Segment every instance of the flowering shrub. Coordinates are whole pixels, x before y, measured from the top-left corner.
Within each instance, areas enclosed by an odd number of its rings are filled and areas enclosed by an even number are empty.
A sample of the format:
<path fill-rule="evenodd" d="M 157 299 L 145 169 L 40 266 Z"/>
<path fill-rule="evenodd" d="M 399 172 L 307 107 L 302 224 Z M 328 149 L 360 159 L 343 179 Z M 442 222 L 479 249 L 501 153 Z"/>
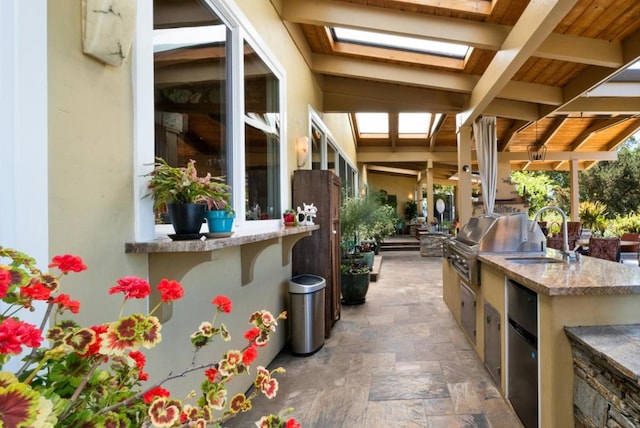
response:
<path fill-rule="evenodd" d="M 192 365 L 181 372 L 172 374 L 151 385 L 145 384 L 149 376 L 144 370 L 147 357 L 139 350 L 153 348 L 161 339 L 161 323 L 153 314 L 161 304 L 169 304 L 183 296 L 183 288 L 179 282 L 163 279 L 157 286 L 162 302 L 147 315 L 137 314 L 123 315 L 127 300 L 146 298 L 152 289 L 146 280 L 134 277 L 121 278 L 108 294 L 123 294 L 124 300 L 118 319 L 106 324 L 83 327 L 71 320 L 56 321 L 59 315 L 79 312 L 80 303 L 66 294 L 59 293 L 59 280 L 63 275 L 88 269 L 80 258 L 72 255 L 55 256 L 49 266 L 60 272 L 57 276 L 37 270 L 35 260 L 20 252 L 0 246 L 0 262 L 10 260 L 7 265 L 0 264 L 0 358 L 0 426 L 13 427 L 193 427 L 217 426 L 241 412 L 250 411 L 253 399 L 261 392 L 270 399 L 276 395 L 278 383 L 273 374 L 285 371 L 281 368 L 270 371 L 263 367 L 256 368 L 253 392 L 247 395 L 240 393 L 228 399 L 225 385 L 236 376 L 248 374 L 260 348 L 266 345 L 279 320 L 286 317 L 285 311 L 276 317 L 264 310 L 253 313 L 249 320 L 251 327 L 243 334 L 248 343 L 243 350 L 229 350 L 216 362 L 197 365 L 197 352 L 218 336 L 225 341 L 230 341 L 230 335 L 223 323 L 216 326 L 216 316 L 232 312 L 232 303 L 226 296 L 217 296 L 212 300 L 215 310 L 212 321 L 203 321 L 191 336 L 194 352 Z M 192 404 L 174 397 L 162 386 L 169 380 L 181 377 L 191 372 L 200 372 L 203 376 L 199 393 Z M 20 311 L 33 310 L 34 301 L 47 302 L 47 308 L 42 323 L 39 327 L 20 320 Z M 292 418 L 287 419 L 283 414 L 263 416 L 255 425 L 262 428 L 275 427 L 298 428 L 299 424 Z M 11 358 L 18 358 L 24 351 L 28 352 L 16 373 L 1 370 Z M 43 329 L 48 319 L 51 326 L 43 338 Z"/>

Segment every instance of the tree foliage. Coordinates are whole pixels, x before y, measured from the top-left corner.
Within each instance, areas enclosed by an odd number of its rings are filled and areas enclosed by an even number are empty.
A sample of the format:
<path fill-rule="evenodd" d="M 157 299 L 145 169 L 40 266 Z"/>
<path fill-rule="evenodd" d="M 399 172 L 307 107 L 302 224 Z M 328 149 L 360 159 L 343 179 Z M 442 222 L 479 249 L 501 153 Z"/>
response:
<path fill-rule="evenodd" d="M 640 210 L 640 146 L 633 136 L 618 150 L 618 161 L 601 161 L 588 170 L 579 172 L 580 201 L 590 203 L 597 202 L 606 207 L 606 212 L 602 213 L 603 221 L 635 216 Z M 570 216 L 570 193 L 569 176 L 568 172 L 552 171 L 513 171 L 511 180 L 517 183 L 517 192 L 530 199 L 529 215 L 533 215 L 537 210 L 546 205 L 557 205 Z"/>
<path fill-rule="evenodd" d="M 632 144 L 627 144 L 618 151 L 618 161 L 606 161 L 600 162 L 592 168 L 579 174 L 580 192 L 580 200 L 585 201 L 599 201 L 608 207 L 607 217 L 623 216 L 640 211 L 640 148 Z"/>

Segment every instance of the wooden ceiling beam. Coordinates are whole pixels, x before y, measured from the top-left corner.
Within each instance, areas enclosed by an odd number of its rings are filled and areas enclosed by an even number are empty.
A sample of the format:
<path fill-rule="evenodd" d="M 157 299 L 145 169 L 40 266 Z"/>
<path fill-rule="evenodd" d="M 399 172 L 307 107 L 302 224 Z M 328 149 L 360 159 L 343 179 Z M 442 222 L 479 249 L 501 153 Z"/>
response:
<path fill-rule="evenodd" d="M 589 66 L 575 77 L 562 88 L 564 101 L 562 105 L 557 107 L 545 106 L 540 107 L 543 117 L 563 108 L 585 94 L 618 74 L 620 70 L 620 68 L 616 69 L 598 66 Z M 640 58 L 640 31 L 638 31 L 621 42 L 623 62 L 622 68 L 626 68 Z"/>
<path fill-rule="evenodd" d="M 418 177 L 419 171 L 415 170 L 400 168 L 389 167 L 377 165 L 371 165 L 367 164 L 366 166 L 368 171 L 374 171 L 390 173 L 414 176 Z"/>
<path fill-rule="evenodd" d="M 398 135 L 398 113 L 389 113 L 388 118 L 389 123 L 388 124 L 389 135 L 391 144 L 391 152 L 396 150 Z"/>
<path fill-rule="evenodd" d="M 534 56 L 549 59 L 600 66 L 614 68 L 620 68 L 624 63 L 623 53 L 621 43 L 612 41 L 585 37 L 571 36 L 555 33 L 551 33 L 544 41 L 536 51 Z"/>
<path fill-rule="evenodd" d="M 460 11 L 477 14 L 486 15 L 490 14 L 493 6 L 491 0 L 449 0 L 445 2 L 441 0 L 406 0 L 398 1 L 392 0 L 391 3 L 398 3 L 402 5 L 411 4 L 411 5 L 426 6 L 456 12 L 460 12 Z"/>
<path fill-rule="evenodd" d="M 520 68 L 548 36 L 562 19 L 571 9 L 577 0 L 557 0 L 544 2 L 530 2 L 511 31 L 474 88 L 468 104 L 460 115 L 458 122 L 460 126 L 470 126 L 513 77 Z"/>
<path fill-rule="evenodd" d="M 505 134 L 502 138 L 498 140 L 498 144 L 497 151 L 501 152 L 505 151 L 514 140 L 520 130 L 521 130 L 530 122 L 522 120 L 514 120 L 509 128 Z"/>
<path fill-rule="evenodd" d="M 633 98 L 593 97 L 588 97 L 582 96 L 566 104 L 561 108 L 556 111 L 560 113 L 575 114 L 585 113 L 594 114 L 635 114 L 640 111 L 640 97 Z"/>
<path fill-rule="evenodd" d="M 446 92 L 427 88 L 413 87 L 382 82 L 343 77 L 325 76 L 321 86 L 323 93 L 323 112 L 377 112 L 381 111 L 396 112 L 422 112 L 426 111 L 452 113 L 459 111 L 467 96 L 463 94 Z"/>
<path fill-rule="evenodd" d="M 317 73 L 321 73 L 330 75 L 375 80 L 373 81 L 389 82 L 464 93 L 470 93 L 477 81 L 477 77 L 455 73 L 412 67 L 408 67 L 396 64 L 390 64 L 368 61 L 356 58 L 336 57 L 329 55 L 313 54 L 312 70 Z"/>
<path fill-rule="evenodd" d="M 428 15 L 398 10 L 379 8 L 351 3 L 326 0 L 270 0 L 275 4 L 279 4 L 276 8 L 284 21 L 330 27 L 337 26 L 383 32 L 410 37 L 425 38 L 497 51 L 501 48 L 513 27 L 483 22 Z M 624 62 L 621 43 L 605 40 L 551 33 L 532 54 L 538 57 L 615 68 L 621 67 Z M 439 0 L 432 0 L 438 4 L 438 8 L 446 8 L 446 3 Z"/>
<path fill-rule="evenodd" d="M 313 54 L 312 67 L 313 72 L 334 76 L 367 79 L 375 81 L 457 92 L 468 96 L 479 81 L 477 77 L 458 73 L 419 68 L 387 63 L 368 61 L 356 58 L 336 57 L 329 55 Z M 523 82 L 508 82 L 502 91 L 498 93 L 497 98 L 526 102 L 526 104 L 534 107 L 535 103 L 557 105 L 562 104 L 563 98 L 561 89 L 547 85 L 542 85 Z M 506 109 L 510 109 L 514 106 L 510 106 Z"/>
<path fill-rule="evenodd" d="M 614 117 L 616 118 L 602 119 L 594 119 L 595 123 L 587 128 L 576 137 L 571 147 L 573 151 L 577 150 L 585 144 L 588 140 L 590 138 L 598 132 L 617 125 L 626 121 L 630 118 L 626 117 Z"/>
<path fill-rule="evenodd" d="M 399 162 L 416 162 L 425 163 L 429 161 L 446 163 L 457 164 L 457 153 L 452 151 L 446 152 L 427 152 L 422 147 L 406 148 L 399 148 L 393 152 L 388 148 L 385 149 L 380 147 L 374 148 L 360 148 L 358 151 L 358 162 L 370 164 L 372 163 Z M 564 161 L 575 160 L 586 161 L 617 160 L 617 153 L 614 151 L 600 152 L 576 152 L 565 151 L 561 152 L 547 152 L 546 157 L 546 161 Z M 498 152 L 498 161 L 517 162 L 515 161 L 529 162 L 528 156 L 528 152 Z M 472 160 L 476 160 L 475 155 L 475 151 L 472 154 Z"/>
<path fill-rule="evenodd" d="M 281 15 L 284 20 L 300 23 L 331 27 L 335 26 L 349 28 L 370 30 L 404 36 L 419 37 L 448 42 L 463 44 L 478 48 L 496 50 L 501 46 L 509 31 L 508 27 L 485 22 L 458 19 L 441 16 L 435 16 L 345 2 L 328 0 L 284 0 Z"/>

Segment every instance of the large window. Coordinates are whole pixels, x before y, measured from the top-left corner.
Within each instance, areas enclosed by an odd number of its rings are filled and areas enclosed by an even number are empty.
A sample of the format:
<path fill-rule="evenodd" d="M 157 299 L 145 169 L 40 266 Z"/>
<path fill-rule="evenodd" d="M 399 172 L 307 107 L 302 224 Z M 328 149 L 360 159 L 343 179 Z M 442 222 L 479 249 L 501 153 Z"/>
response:
<path fill-rule="evenodd" d="M 245 132 L 246 216 L 247 220 L 271 219 L 280 217 L 280 167 L 279 163 L 280 149 L 280 124 L 279 81 L 262 60 L 249 45 L 245 43 L 244 68 L 245 112 Z"/>
<path fill-rule="evenodd" d="M 281 154 L 284 129 L 281 125 L 283 92 L 282 73 L 261 47 L 255 35 L 237 11 L 224 1 L 185 0 L 180 2 L 153 1 L 154 96 L 155 142 L 154 155 L 165 159 L 173 166 L 184 166 L 191 159 L 195 160 L 199 173 L 224 176 L 233 189 L 233 205 L 237 220 L 254 220 L 279 219 L 282 203 L 283 162 L 285 157 Z"/>
<path fill-rule="evenodd" d="M 312 110 L 310 114 L 311 132 L 311 149 L 312 169 L 326 169 L 332 171 L 341 178 L 342 196 L 355 196 L 358 184 L 357 182 L 358 174 L 356 168 L 349 162 L 344 154 L 339 149 L 328 129 L 317 113 Z"/>

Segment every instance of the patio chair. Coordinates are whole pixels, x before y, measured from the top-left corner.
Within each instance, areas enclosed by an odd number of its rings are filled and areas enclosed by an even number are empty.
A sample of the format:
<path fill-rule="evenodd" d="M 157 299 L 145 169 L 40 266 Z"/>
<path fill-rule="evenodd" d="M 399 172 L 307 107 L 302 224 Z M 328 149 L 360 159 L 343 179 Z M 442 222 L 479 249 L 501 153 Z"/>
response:
<path fill-rule="evenodd" d="M 620 236 L 621 241 L 634 241 L 636 244 L 629 245 L 625 245 L 623 248 L 624 251 L 627 252 L 637 253 L 639 251 L 640 243 L 640 233 L 624 232 L 621 237 Z"/>
<path fill-rule="evenodd" d="M 639 252 L 640 242 L 640 233 L 630 232 L 626 232 L 621 235 L 621 260 L 624 264 L 625 261 L 631 261 L 636 262 L 640 256 Z"/>
<path fill-rule="evenodd" d="M 592 257 L 618 262 L 620 261 L 620 238 L 615 237 L 611 238 L 591 237 L 589 241 L 589 250 L 588 255 Z"/>

